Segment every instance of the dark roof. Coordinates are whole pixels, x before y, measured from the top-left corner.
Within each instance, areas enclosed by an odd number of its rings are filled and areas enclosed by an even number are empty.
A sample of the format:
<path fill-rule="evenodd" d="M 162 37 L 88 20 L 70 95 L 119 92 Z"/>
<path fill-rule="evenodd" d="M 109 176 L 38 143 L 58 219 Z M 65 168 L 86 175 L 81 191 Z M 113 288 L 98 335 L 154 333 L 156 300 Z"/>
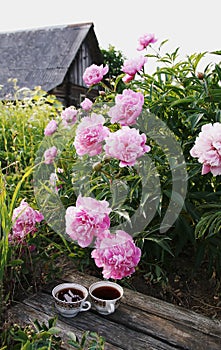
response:
<path fill-rule="evenodd" d="M 95 60 L 102 61 L 101 54 L 93 27 L 93 23 L 80 23 L 82 24 L 65 25 L 26 30 L 21 30 L 13 32 L 0 33 L 0 83 L 4 88 L 4 94 L 8 92 L 9 87 L 8 78 L 17 79 L 19 87 L 27 87 L 31 89 L 39 85 L 43 90 L 48 91 L 61 84 L 83 41 L 89 34 L 89 43 Z M 3 93 L 1 90 L 1 96 Z"/>

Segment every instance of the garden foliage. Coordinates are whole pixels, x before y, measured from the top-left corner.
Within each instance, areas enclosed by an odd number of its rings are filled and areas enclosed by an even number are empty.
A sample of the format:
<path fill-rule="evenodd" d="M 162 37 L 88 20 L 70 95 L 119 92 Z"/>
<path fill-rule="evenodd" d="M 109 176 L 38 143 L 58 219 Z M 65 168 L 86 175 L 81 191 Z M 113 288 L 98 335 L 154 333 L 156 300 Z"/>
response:
<path fill-rule="evenodd" d="M 117 135 L 118 139 L 124 140 L 130 126 L 135 124 L 133 134 L 141 130 L 144 136 L 132 138 L 131 144 L 139 138 L 140 153 L 137 151 L 134 161 L 128 161 L 111 147 L 116 140 L 109 139 L 105 146 L 106 154 L 97 154 L 95 149 L 90 149 L 91 154 L 86 154 L 76 138 L 76 122 L 55 97 L 48 95 L 38 87 L 34 90 L 20 89 L 15 85 L 15 94 L 9 101 L 0 101 L 0 161 L 1 165 L 0 180 L 1 227 L 0 240 L 0 305 L 5 308 L 13 297 L 10 293 L 12 284 L 27 285 L 27 281 L 36 274 L 37 262 L 42 260 L 45 270 L 41 278 L 50 278 L 50 274 L 56 266 L 56 259 L 60 253 L 90 264 L 90 248 L 85 250 L 72 242 L 65 231 L 65 214 L 68 207 L 76 205 L 78 191 L 99 201 L 108 201 L 112 209 L 110 213 L 110 228 L 133 228 L 133 250 L 134 242 L 141 251 L 140 270 L 155 275 L 159 280 L 173 265 L 173 258 L 190 251 L 193 256 L 195 269 L 203 263 L 208 263 L 208 273 L 220 277 L 221 269 L 221 214 L 220 201 L 221 197 L 220 172 L 213 173 L 209 171 L 202 172 L 203 164 L 191 152 L 204 125 L 221 125 L 221 64 L 209 64 L 199 71 L 198 66 L 209 53 L 195 53 L 180 60 L 178 49 L 171 53 L 162 53 L 166 41 L 161 43 L 158 49 L 151 50 L 151 43 L 157 45 L 154 36 L 141 40 L 139 50 L 146 50 L 143 56 L 125 63 L 121 71 L 106 77 L 108 60 L 104 64 L 98 80 L 87 80 L 89 89 L 98 83 L 102 89 L 94 104 L 86 102 L 78 117 L 85 117 L 89 111 L 103 115 L 103 127 L 108 128 L 112 138 Z M 11 244 L 9 239 L 13 230 L 13 211 L 21 205 L 23 199 L 34 209 L 42 211 L 45 220 L 38 222 L 35 231 L 26 233 L 22 246 L 19 242 Z M 129 96 L 131 103 L 131 110 L 135 111 L 133 100 L 142 111 L 137 116 L 133 115 L 129 126 L 116 112 L 116 105 Z M 216 144 L 211 151 L 218 150 L 218 165 L 221 166 L 221 134 L 216 137 Z M 145 67 L 151 59 L 157 61 L 157 69 L 151 74 L 146 74 Z M 167 225 L 168 207 L 177 214 L 171 225 Z M 143 164 L 142 156 L 148 148 L 148 157 Z M 139 218 L 147 222 L 139 230 Z M 183 186 L 174 190 L 175 182 Z M 145 174 L 140 170 L 145 163 Z M 221 55 L 219 50 L 213 55 Z M 109 56 L 113 55 L 113 46 Z M 136 213 L 134 222 L 132 216 Z"/>

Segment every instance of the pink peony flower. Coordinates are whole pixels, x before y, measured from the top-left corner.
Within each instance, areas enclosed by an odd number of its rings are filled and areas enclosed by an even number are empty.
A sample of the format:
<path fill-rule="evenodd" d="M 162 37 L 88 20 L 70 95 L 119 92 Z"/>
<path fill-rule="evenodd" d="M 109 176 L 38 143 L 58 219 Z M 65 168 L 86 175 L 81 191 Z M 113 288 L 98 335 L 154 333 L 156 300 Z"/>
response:
<path fill-rule="evenodd" d="M 83 110 L 88 111 L 90 110 L 93 104 L 93 103 L 90 99 L 86 98 L 81 102 L 81 106 Z"/>
<path fill-rule="evenodd" d="M 108 229 L 110 225 L 110 219 L 108 215 L 111 211 L 111 209 L 108 202 L 104 200 L 100 201 L 89 197 L 78 196 L 75 207 L 73 206 L 67 208 L 65 217 L 66 223 L 66 233 L 74 240 L 78 241 L 78 243 L 81 247 L 85 247 L 89 246 L 92 242 L 94 237 L 100 234 L 104 231 Z"/>
<path fill-rule="evenodd" d="M 105 121 L 104 116 L 93 113 L 90 117 L 84 117 L 78 126 L 76 132 L 75 140 L 74 141 L 74 145 L 76 149 L 77 154 L 81 156 L 85 154 L 92 156 L 102 153 L 102 143 L 109 133 L 109 129 L 103 125 Z"/>
<path fill-rule="evenodd" d="M 125 89 L 122 94 L 118 94 L 115 98 L 115 106 L 111 107 L 108 113 L 108 114 L 111 118 L 111 123 L 116 123 L 116 122 L 123 126 L 126 125 L 130 125 L 135 124 L 137 118 L 140 114 L 142 112 L 142 108 L 144 103 L 144 97 L 142 93 L 138 92 L 134 92 L 134 91 L 129 89 Z"/>
<path fill-rule="evenodd" d="M 77 115 L 78 111 L 76 110 L 74 106 L 70 106 L 70 107 L 65 108 L 65 110 L 63 110 L 61 114 L 62 120 L 62 124 L 65 126 L 69 126 L 75 124 L 77 120 Z"/>
<path fill-rule="evenodd" d="M 95 263 L 98 267 L 102 267 L 103 269 L 102 273 L 104 278 L 121 279 L 125 277 L 129 276 L 135 272 L 135 268 L 139 262 L 141 256 L 141 252 L 140 248 L 136 247 L 132 238 L 127 232 L 121 230 L 117 230 L 115 234 L 111 234 L 108 230 L 103 234 L 102 238 L 98 237 L 96 241 L 96 248 L 92 251 L 91 256 L 95 259 Z"/>
<path fill-rule="evenodd" d="M 190 151 L 191 156 L 198 158 L 199 163 L 203 163 L 202 170 L 202 175 L 206 174 L 210 171 L 214 176 L 221 175 L 221 123 L 217 122 L 212 125 L 211 123 L 202 126 L 201 131 L 195 141 L 194 145 Z"/>
<path fill-rule="evenodd" d="M 104 67 L 103 68 L 103 64 L 99 66 L 95 65 L 97 64 L 92 64 L 91 66 L 87 67 L 83 75 L 83 79 L 85 83 L 88 87 L 95 84 L 99 83 L 103 78 L 104 75 L 108 73 L 109 68 L 107 65 Z"/>
<path fill-rule="evenodd" d="M 47 136 L 51 136 L 57 129 L 58 125 L 56 121 L 55 120 L 51 120 L 47 125 L 44 131 L 44 135 Z"/>
<path fill-rule="evenodd" d="M 126 74 L 122 79 L 122 81 L 126 84 L 133 80 L 134 79 L 134 75 L 132 75 Z"/>
<path fill-rule="evenodd" d="M 15 208 L 13 212 L 12 219 L 13 223 L 12 232 L 9 236 L 9 242 L 13 244 L 14 243 L 21 243 L 21 245 L 24 241 L 26 236 L 30 233 L 32 234 L 37 231 L 36 224 L 36 223 L 41 222 L 44 218 L 44 217 L 39 211 L 35 210 L 29 206 L 29 204 L 23 199 L 20 204 L 19 207 Z"/>
<path fill-rule="evenodd" d="M 137 158 L 141 157 L 145 152 L 150 152 L 150 147 L 145 145 L 146 140 L 146 136 L 144 133 L 140 135 L 138 130 L 124 126 L 119 130 L 108 135 L 110 136 L 106 139 L 106 143 L 104 147 L 107 156 L 119 159 L 120 161 L 119 166 L 122 167 L 129 166 L 133 166 L 136 162 Z"/>
<path fill-rule="evenodd" d="M 44 152 L 44 156 L 45 160 L 44 162 L 45 164 L 49 164 L 53 163 L 53 162 L 57 155 L 57 148 L 54 146 L 52 146 L 52 147 L 48 149 Z"/>
<path fill-rule="evenodd" d="M 141 56 L 136 58 L 128 60 L 125 61 L 123 67 L 122 66 L 122 71 L 130 76 L 133 76 L 142 69 L 144 65 L 147 61 L 147 58 L 143 56 Z"/>
<path fill-rule="evenodd" d="M 149 44 L 154 43 L 157 41 L 157 40 L 154 35 L 155 34 L 145 34 L 139 38 L 139 45 L 137 49 L 139 51 L 141 51 L 145 49 Z"/>

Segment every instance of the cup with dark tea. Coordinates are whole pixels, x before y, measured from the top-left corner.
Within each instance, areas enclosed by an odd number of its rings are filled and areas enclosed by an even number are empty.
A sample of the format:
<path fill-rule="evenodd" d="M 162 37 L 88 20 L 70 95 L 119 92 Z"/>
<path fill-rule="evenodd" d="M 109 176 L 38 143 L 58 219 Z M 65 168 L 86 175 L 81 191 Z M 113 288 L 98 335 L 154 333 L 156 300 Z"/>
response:
<path fill-rule="evenodd" d="M 88 311 L 91 307 L 91 302 L 86 300 L 88 296 L 88 290 L 83 286 L 79 284 L 75 283 L 61 283 L 53 288 L 52 293 L 53 299 L 54 297 L 55 307 L 60 314 L 65 317 L 74 317 L 80 312 L 84 311 Z"/>
<path fill-rule="evenodd" d="M 123 289 L 121 286 L 114 282 L 108 281 L 100 281 L 92 284 L 89 288 L 89 294 L 93 305 L 97 311 L 101 314 L 107 315 L 113 313 L 119 305 L 121 299 L 123 295 Z"/>

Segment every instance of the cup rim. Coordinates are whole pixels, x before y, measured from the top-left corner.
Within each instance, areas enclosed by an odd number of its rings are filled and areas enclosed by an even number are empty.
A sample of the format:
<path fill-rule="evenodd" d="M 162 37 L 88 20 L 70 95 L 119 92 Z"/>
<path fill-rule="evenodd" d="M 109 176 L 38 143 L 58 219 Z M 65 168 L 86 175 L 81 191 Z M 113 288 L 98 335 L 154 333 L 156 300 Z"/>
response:
<path fill-rule="evenodd" d="M 89 293 L 87 289 L 87 288 L 80 284 L 72 282 L 65 282 L 57 285 L 53 288 L 51 293 L 52 293 L 53 298 L 60 303 L 69 304 L 74 304 L 78 303 L 87 299 Z M 60 299 L 56 297 L 56 293 L 61 290 L 63 289 L 70 288 L 68 287 L 72 288 L 79 289 L 84 293 L 84 297 L 81 300 L 77 301 L 70 301 L 60 300 Z"/>
<path fill-rule="evenodd" d="M 100 301 L 107 301 L 105 302 L 115 301 L 121 298 L 122 298 L 124 292 L 123 287 L 116 283 L 117 282 L 107 281 L 99 281 L 92 283 L 89 287 L 89 295 L 93 298 Z M 105 299 L 97 297 L 92 294 L 93 290 L 96 289 L 95 286 L 106 286 L 108 285 L 114 287 L 120 292 L 120 296 L 116 298 L 112 299 Z"/>

